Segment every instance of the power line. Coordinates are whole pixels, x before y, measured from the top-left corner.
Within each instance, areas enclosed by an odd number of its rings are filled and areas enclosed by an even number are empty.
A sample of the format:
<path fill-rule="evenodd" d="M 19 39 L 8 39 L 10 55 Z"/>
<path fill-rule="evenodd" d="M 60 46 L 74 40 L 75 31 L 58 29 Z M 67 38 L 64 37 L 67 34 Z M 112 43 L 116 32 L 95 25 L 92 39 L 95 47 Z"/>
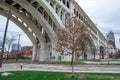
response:
<path fill-rule="evenodd" d="M 11 31 L 6 31 L 9 33 L 23 33 L 25 32 L 21 32 Z M 5 31 L 0 31 L 0 32 L 4 32 Z"/>

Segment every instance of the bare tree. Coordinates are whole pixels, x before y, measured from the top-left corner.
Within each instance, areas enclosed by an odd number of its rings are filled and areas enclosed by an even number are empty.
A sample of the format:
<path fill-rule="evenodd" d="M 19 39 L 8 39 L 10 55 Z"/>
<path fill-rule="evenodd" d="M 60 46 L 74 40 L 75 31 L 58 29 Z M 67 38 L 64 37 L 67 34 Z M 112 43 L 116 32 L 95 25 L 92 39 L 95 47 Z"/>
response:
<path fill-rule="evenodd" d="M 2 46 L 2 40 L 0 38 L 0 49 Z M 1 36 L 0 35 L 0 37 L 1 37 Z"/>
<path fill-rule="evenodd" d="M 7 53 L 8 51 L 7 56 L 6 60 L 7 58 L 8 60 L 8 52 L 9 54 L 10 48 L 12 44 L 16 39 L 15 40 L 15 36 L 10 36 L 12 37 L 7 37 L 6 40 L 6 45 L 8 45 L 8 48 Z"/>
<path fill-rule="evenodd" d="M 60 28 L 58 29 L 57 38 L 57 44 L 58 44 L 56 48 L 57 48 L 58 51 L 63 52 L 65 49 L 70 50 L 71 50 L 72 57 L 71 61 L 72 69 L 72 76 L 74 76 L 74 62 L 75 52 L 78 50 L 82 50 L 82 53 L 80 54 L 85 54 L 85 49 L 88 44 L 89 44 L 90 40 L 89 32 L 85 24 L 80 21 L 80 20 L 75 17 L 76 18 L 71 18 L 69 17 L 66 21 L 65 27 Z"/>

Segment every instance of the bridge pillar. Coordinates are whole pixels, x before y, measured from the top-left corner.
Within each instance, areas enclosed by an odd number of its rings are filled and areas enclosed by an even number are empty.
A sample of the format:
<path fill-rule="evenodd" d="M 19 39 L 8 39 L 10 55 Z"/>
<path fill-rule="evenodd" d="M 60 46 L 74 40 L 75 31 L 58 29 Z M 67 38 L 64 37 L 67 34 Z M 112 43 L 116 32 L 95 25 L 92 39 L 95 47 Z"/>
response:
<path fill-rule="evenodd" d="M 39 61 L 39 57 L 40 53 L 39 55 L 40 51 L 40 45 L 38 44 L 34 44 L 33 46 L 33 50 L 32 61 Z"/>
<path fill-rule="evenodd" d="M 39 61 L 45 61 L 45 46 L 43 45 L 41 45 L 41 46 L 39 49 L 38 55 L 39 53 L 38 57 L 39 55 Z"/>
<path fill-rule="evenodd" d="M 33 50 L 32 57 L 32 61 L 35 61 L 35 58 L 37 54 L 36 55 L 37 51 L 36 48 L 37 48 L 36 44 L 33 44 Z"/>
<path fill-rule="evenodd" d="M 38 44 L 34 44 L 33 46 L 33 50 L 32 61 L 50 61 L 48 60 L 52 61 L 51 60 L 56 61 L 58 60 L 58 53 L 56 51 L 56 47 L 55 49 L 56 45 L 54 44 L 43 43 L 45 42 L 42 43 L 42 41 L 40 45 L 40 43 Z M 51 57 L 55 57 L 55 58 L 50 60 L 50 58 Z"/>
<path fill-rule="evenodd" d="M 41 42 L 33 45 L 33 50 L 32 61 L 45 61 L 46 60 L 45 57 L 45 47 L 44 42 Z"/>
<path fill-rule="evenodd" d="M 58 59 L 58 54 L 56 50 L 56 45 L 54 44 L 52 44 L 52 56 L 56 57 L 55 58 L 54 61 L 57 61 Z"/>

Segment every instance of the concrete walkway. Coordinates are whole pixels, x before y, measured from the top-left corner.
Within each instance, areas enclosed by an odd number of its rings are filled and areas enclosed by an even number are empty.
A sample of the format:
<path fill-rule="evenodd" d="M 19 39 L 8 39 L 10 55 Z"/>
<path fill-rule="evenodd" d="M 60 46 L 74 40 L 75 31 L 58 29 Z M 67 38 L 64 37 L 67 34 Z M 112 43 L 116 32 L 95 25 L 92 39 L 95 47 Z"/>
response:
<path fill-rule="evenodd" d="M 85 62 L 87 64 L 108 64 L 108 61 L 102 61 L 98 62 L 92 61 L 82 61 Z M 109 64 L 120 64 L 120 61 L 109 61 Z"/>
<path fill-rule="evenodd" d="M 67 65 L 68 66 L 64 65 L 58 65 L 44 64 L 33 64 L 23 63 L 23 69 L 21 70 L 30 71 L 51 71 L 66 72 L 71 72 L 71 66 Z M 77 72 L 92 72 L 107 73 L 120 73 L 120 66 L 115 66 L 111 65 L 107 66 L 99 65 L 77 65 L 74 67 L 74 71 Z M 3 64 L 3 66 L 4 67 L 0 68 L 0 72 L 9 71 L 20 71 L 20 63 L 11 63 L 9 64 Z"/>

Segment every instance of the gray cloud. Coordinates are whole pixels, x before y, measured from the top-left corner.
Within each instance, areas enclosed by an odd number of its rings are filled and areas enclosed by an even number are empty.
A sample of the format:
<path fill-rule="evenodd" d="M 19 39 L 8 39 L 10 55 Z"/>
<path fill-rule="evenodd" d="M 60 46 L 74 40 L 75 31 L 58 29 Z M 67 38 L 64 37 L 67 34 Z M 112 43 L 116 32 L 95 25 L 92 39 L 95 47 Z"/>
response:
<path fill-rule="evenodd" d="M 119 6 L 120 0 L 76 0 L 78 3 L 88 15 L 93 21 L 95 23 L 97 22 L 98 27 L 102 33 L 106 33 L 104 35 L 110 31 L 111 30 L 115 33 L 116 43 L 119 44 L 120 32 L 120 4 Z M 120 46 L 118 45 L 116 46 L 120 48 Z M 96 21 L 95 19 L 96 17 Z"/>
<path fill-rule="evenodd" d="M 16 24 L 11 21 L 9 21 L 8 29 L 7 33 L 7 37 L 14 36 L 15 36 L 16 40 L 17 39 L 14 43 L 15 43 L 19 42 L 17 41 L 18 39 L 18 35 L 19 33 L 23 35 L 21 35 L 20 43 L 22 46 L 31 45 L 32 45 L 31 41 L 29 39 L 24 33 Z M 4 34 L 4 31 L 6 23 L 6 19 L 7 20 L 5 17 L 1 16 L 0 17 L 0 38 L 1 42 Z"/>

